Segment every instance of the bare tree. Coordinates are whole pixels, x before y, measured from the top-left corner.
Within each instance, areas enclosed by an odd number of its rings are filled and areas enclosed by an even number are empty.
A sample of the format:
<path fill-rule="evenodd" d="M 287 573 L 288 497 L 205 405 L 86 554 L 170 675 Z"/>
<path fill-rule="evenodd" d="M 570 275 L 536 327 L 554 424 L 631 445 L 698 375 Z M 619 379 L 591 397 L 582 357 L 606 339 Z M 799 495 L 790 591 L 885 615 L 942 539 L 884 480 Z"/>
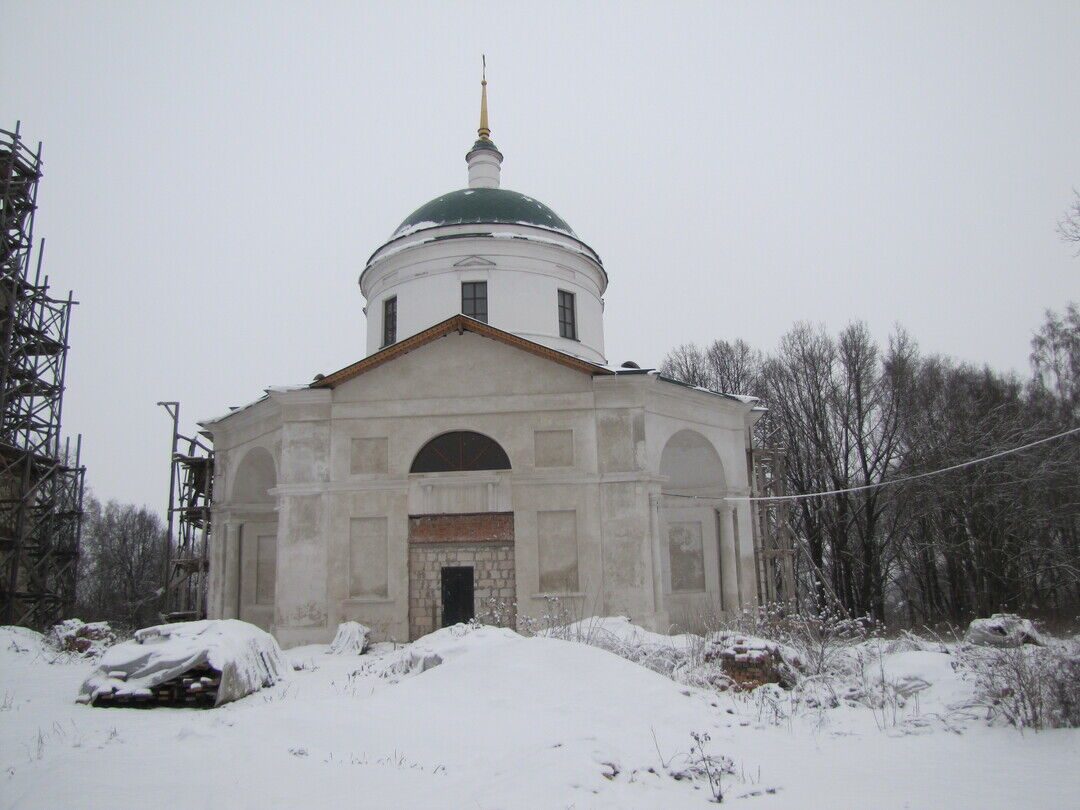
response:
<path fill-rule="evenodd" d="M 725 393 L 747 395 L 757 395 L 759 390 L 763 359 L 762 352 L 751 348 L 742 338 L 731 342 L 716 339 L 705 351 L 704 356 L 711 380 L 711 389 Z"/>
<path fill-rule="evenodd" d="M 1069 303 L 1062 316 L 1051 310 L 1046 310 L 1046 322 L 1033 338 L 1030 359 L 1034 373 L 1033 382 L 1033 395 L 1037 397 L 1048 395 L 1056 398 L 1064 408 L 1066 416 L 1070 416 L 1075 421 L 1080 421 L 1080 310 L 1076 303 Z"/>
<path fill-rule="evenodd" d="M 1075 255 L 1080 256 L 1080 193 L 1074 188 L 1074 200 L 1067 209 L 1063 217 L 1058 223 L 1057 229 L 1061 239 L 1067 243 L 1077 244 L 1077 251 Z"/>
<path fill-rule="evenodd" d="M 663 360 L 659 369 L 661 374 L 691 385 L 710 388 L 712 383 L 707 362 L 704 354 L 693 342 L 679 346 L 670 352 Z"/>

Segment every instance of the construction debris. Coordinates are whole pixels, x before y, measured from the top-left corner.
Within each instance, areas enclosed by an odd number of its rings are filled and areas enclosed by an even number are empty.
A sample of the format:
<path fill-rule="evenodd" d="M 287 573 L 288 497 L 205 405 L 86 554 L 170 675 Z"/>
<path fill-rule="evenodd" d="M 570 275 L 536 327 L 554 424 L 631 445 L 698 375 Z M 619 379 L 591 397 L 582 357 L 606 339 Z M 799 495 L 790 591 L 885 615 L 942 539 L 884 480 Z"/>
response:
<path fill-rule="evenodd" d="M 78 619 L 72 618 L 59 623 L 50 628 L 45 638 L 46 643 L 58 651 L 74 653 L 88 657 L 98 657 L 117 642 L 117 637 L 108 622 L 86 623 Z"/>
<path fill-rule="evenodd" d="M 82 685 L 77 701 L 98 706 L 124 706 L 147 707 L 160 705 L 210 708 L 237 699 L 274 684 L 286 676 L 288 668 L 281 650 L 271 635 L 248 623 L 236 620 L 210 620 L 154 626 L 137 631 L 134 639 L 111 647 L 99 661 L 96 669 Z"/>
<path fill-rule="evenodd" d="M 329 650 L 331 654 L 342 655 L 359 655 L 364 653 L 369 647 L 370 628 L 355 621 L 340 623 Z"/>

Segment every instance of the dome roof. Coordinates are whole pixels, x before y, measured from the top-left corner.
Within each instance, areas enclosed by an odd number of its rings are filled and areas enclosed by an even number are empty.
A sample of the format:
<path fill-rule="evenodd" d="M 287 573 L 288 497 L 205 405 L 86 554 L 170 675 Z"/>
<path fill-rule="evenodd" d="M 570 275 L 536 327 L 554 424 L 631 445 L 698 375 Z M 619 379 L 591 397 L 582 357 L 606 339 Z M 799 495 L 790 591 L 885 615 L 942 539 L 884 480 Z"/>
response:
<path fill-rule="evenodd" d="M 443 195 L 425 204 L 409 215 L 393 233 L 391 240 L 423 229 L 440 226 L 477 223 L 522 224 L 564 233 L 576 237 L 569 225 L 545 204 L 523 194 L 505 189 L 476 187 L 458 190 Z"/>

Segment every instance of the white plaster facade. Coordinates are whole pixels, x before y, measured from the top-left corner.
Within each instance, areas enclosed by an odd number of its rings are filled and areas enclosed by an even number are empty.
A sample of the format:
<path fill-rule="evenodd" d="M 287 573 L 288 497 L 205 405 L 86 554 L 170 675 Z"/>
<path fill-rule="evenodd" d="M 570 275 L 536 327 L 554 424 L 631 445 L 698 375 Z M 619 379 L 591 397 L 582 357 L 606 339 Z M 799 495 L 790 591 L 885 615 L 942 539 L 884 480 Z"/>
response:
<path fill-rule="evenodd" d="M 216 454 L 215 523 L 208 610 L 211 617 L 238 617 L 270 629 L 285 646 L 329 641 L 339 621 L 360 620 L 385 638 L 409 638 L 409 519 L 424 514 L 512 513 L 516 614 L 539 616 L 547 609 L 546 596 L 557 595 L 580 614 L 624 615 L 661 631 L 698 609 L 737 609 L 757 603 L 750 505 L 724 497 L 748 495 L 745 436 L 757 414 L 752 404 L 671 383 L 652 373 L 590 374 L 467 330 L 448 333 L 337 386 L 271 393 L 250 407 L 204 426 L 213 436 Z M 496 440 L 510 458 L 511 470 L 410 474 L 414 456 L 431 438 L 456 429 L 474 431 Z M 538 527 L 549 512 L 573 513 L 577 586 L 551 594 L 542 589 Z M 366 564 L 350 552 L 350 522 L 368 518 L 386 521 L 385 555 L 378 555 L 380 595 L 357 595 L 351 566 Z M 546 434 L 569 432 L 571 452 L 563 466 L 538 466 L 537 451 L 548 452 Z M 673 526 L 677 537 L 700 541 L 700 578 L 684 569 L 695 553 L 670 549 Z M 258 537 L 275 536 L 273 576 L 259 557 Z M 273 605 L 257 603 L 261 576 L 273 578 Z M 258 471 L 257 486 L 271 484 L 260 499 L 252 496 L 249 476 Z M 276 481 L 266 480 L 266 456 L 273 457 Z"/>
<path fill-rule="evenodd" d="M 625 615 L 661 632 L 699 613 L 753 606 L 758 598 L 751 509 L 747 501 L 747 440 L 760 411 L 752 400 L 689 388 L 647 371 L 604 367 L 603 297 L 608 278 L 598 256 L 540 203 L 536 222 L 408 222 L 371 257 L 359 280 L 368 305 L 368 357 L 296 390 L 272 390 L 252 405 L 202 425 L 215 444 L 215 469 L 208 616 L 248 620 L 271 631 L 284 646 L 329 642 L 339 621 L 366 623 L 381 638 L 406 640 L 445 619 L 447 591 L 440 606 L 434 565 L 476 562 L 484 584 L 474 595 L 476 616 L 494 610 L 512 624 L 515 616 L 540 616 L 556 595 L 573 615 Z M 486 437 L 504 451 L 510 468 L 449 468 L 434 472 L 410 472 L 421 450 L 438 437 L 459 431 Z M 502 155 L 482 138 L 469 153 L 470 190 L 497 195 Z M 487 323 L 459 315 L 461 283 L 487 282 Z M 558 291 L 572 292 L 576 303 L 576 340 L 559 335 Z M 384 348 L 383 300 L 396 297 L 396 342 Z M 454 193 L 458 205 L 470 206 L 468 190 Z M 536 202 L 515 194 L 514 206 Z"/>

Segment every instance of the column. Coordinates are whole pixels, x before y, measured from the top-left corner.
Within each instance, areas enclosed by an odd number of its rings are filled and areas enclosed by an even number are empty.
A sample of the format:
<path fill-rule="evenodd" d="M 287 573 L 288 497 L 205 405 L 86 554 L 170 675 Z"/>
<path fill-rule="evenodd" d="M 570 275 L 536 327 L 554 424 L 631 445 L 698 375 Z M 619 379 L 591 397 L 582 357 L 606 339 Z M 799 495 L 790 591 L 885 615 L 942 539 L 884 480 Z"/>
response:
<path fill-rule="evenodd" d="M 240 563 L 241 523 L 230 519 L 221 524 L 222 535 L 221 540 L 223 548 L 221 556 L 222 572 L 220 587 L 220 598 L 215 605 L 218 618 L 238 618 L 239 592 L 241 572 Z"/>
<path fill-rule="evenodd" d="M 737 557 L 737 552 L 733 528 L 734 506 L 727 503 L 715 507 L 716 520 L 718 531 L 721 595 L 722 608 L 726 611 L 736 611 L 740 609 Z"/>
<path fill-rule="evenodd" d="M 662 623 L 667 624 L 665 607 L 662 558 L 662 544 L 660 520 L 660 510 L 663 496 L 654 493 L 649 495 L 649 523 L 651 538 L 652 577 L 654 608 L 657 624 L 656 630 L 661 633 L 668 628 L 659 626 Z"/>

